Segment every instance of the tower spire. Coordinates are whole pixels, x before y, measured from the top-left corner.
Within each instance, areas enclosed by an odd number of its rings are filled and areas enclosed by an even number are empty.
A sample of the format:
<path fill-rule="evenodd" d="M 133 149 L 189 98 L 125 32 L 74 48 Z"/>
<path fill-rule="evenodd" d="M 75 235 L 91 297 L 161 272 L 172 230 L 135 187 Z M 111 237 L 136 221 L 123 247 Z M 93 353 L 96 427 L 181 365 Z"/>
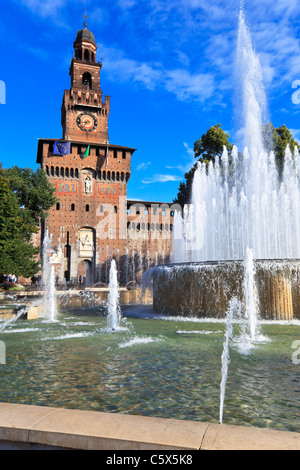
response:
<path fill-rule="evenodd" d="M 83 17 L 85 21 L 84 20 L 84 25 L 83 23 L 85 30 L 87 28 L 87 24 L 86 19 L 87 19 L 87 15 L 85 14 Z"/>
<path fill-rule="evenodd" d="M 87 26 L 87 21 L 86 23 L 87 18 L 86 9 L 86 0 L 85 1 L 85 12 L 83 16 L 84 20 L 84 28 L 88 27 Z"/>

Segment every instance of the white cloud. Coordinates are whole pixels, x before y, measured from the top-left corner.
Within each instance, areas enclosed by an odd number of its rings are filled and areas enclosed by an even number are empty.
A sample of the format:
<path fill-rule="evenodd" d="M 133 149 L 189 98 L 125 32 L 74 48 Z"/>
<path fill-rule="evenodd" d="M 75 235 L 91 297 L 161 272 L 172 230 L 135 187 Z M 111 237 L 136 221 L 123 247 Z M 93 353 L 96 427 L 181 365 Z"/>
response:
<path fill-rule="evenodd" d="M 177 175 L 163 174 L 156 174 L 151 177 L 143 179 L 142 178 L 142 182 L 143 184 L 160 183 L 164 183 L 170 181 L 181 181 L 182 177 Z"/>
<path fill-rule="evenodd" d="M 68 0 L 21 0 L 21 3 L 24 5 L 34 13 L 37 14 L 42 17 L 55 16 L 57 15 L 59 9 L 65 6 L 68 2 Z"/>
<path fill-rule="evenodd" d="M 185 173 L 189 171 L 195 162 L 194 151 L 186 142 L 182 142 L 185 149 L 185 153 L 179 157 L 180 164 L 173 166 L 166 166 L 165 168 L 169 170 L 177 170 L 180 174 L 174 175 L 176 174 L 154 174 L 153 176 L 143 179 L 142 182 L 144 184 L 158 183 L 162 183 L 170 181 L 182 181 Z"/>
<path fill-rule="evenodd" d="M 139 164 L 136 168 L 137 171 L 139 171 L 147 169 L 150 164 L 151 166 L 151 162 L 143 162 Z"/>
<path fill-rule="evenodd" d="M 300 144 L 300 129 L 290 129 L 290 131 L 294 139 Z"/>
<path fill-rule="evenodd" d="M 167 169 L 176 169 L 180 171 L 181 173 L 181 180 L 185 173 L 189 171 L 194 164 L 195 162 L 195 156 L 193 148 L 189 146 L 186 142 L 183 142 L 183 146 L 185 147 L 186 152 L 180 158 L 181 163 L 177 165 L 173 166 L 166 166 Z"/>
<path fill-rule="evenodd" d="M 187 69 L 178 69 L 174 70 L 170 70 L 165 72 L 163 79 L 166 90 L 175 94 L 178 99 L 182 101 L 193 99 L 201 101 L 208 99 L 213 95 L 215 89 L 214 76 L 210 73 L 201 73 L 191 74 Z"/>
<path fill-rule="evenodd" d="M 165 69 L 161 63 L 148 63 L 135 60 L 130 58 L 126 58 L 124 52 L 118 49 L 101 46 L 106 72 L 110 79 L 126 82 L 135 82 L 142 85 L 149 90 L 153 90 L 160 87 L 173 94 L 181 101 L 191 100 L 204 101 L 210 98 L 213 94 L 215 90 L 214 76 L 210 73 L 192 73 L 188 70 L 183 68 L 171 70 Z"/>

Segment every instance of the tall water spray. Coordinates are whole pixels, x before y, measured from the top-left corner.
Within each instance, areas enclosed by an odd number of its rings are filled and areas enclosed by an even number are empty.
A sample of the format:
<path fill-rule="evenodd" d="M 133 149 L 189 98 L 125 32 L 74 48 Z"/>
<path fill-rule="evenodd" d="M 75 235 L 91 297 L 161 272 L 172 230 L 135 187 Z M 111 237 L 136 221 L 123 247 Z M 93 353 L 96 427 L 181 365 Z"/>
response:
<path fill-rule="evenodd" d="M 255 280 L 255 269 L 253 255 L 253 251 L 247 247 L 246 252 L 244 263 L 244 277 L 243 284 L 245 312 L 245 316 L 248 320 L 250 341 L 255 341 L 258 337 L 259 332 L 258 329 L 258 316 L 257 314 L 259 309 L 257 292 Z"/>
<path fill-rule="evenodd" d="M 261 69 L 258 57 L 253 48 L 249 31 L 245 23 L 243 11 L 241 11 L 239 21 L 238 42 L 236 58 L 238 107 L 241 113 L 241 128 L 239 134 L 243 134 L 243 155 L 239 153 L 235 145 L 229 155 L 225 146 L 222 156 L 213 164 L 198 163 L 198 167 L 195 172 L 192 190 L 192 204 L 186 207 L 182 218 L 179 212 L 175 212 L 174 231 L 175 262 L 192 261 L 243 260 L 245 256 L 247 247 L 252 250 L 254 259 L 269 259 L 300 258 L 300 222 L 298 217 L 300 205 L 300 165 L 298 149 L 293 156 L 288 148 L 286 152 L 283 173 L 280 179 L 278 172 L 273 151 L 268 153 L 265 149 L 262 128 L 266 118 L 266 101 Z"/>
<path fill-rule="evenodd" d="M 228 369 L 230 358 L 229 346 L 233 333 L 233 322 L 234 316 L 238 316 L 240 314 L 241 306 L 240 302 L 234 297 L 230 301 L 226 316 L 226 324 L 225 337 L 223 345 L 223 350 L 221 358 L 222 365 L 221 370 L 220 396 L 219 422 L 221 425 L 223 420 L 223 413 L 225 396 L 225 392 L 228 374 Z"/>
<path fill-rule="evenodd" d="M 57 316 L 56 292 L 55 283 L 55 271 L 54 264 L 51 260 L 51 255 L 53 254 L 52 243 L 52 235 L 49 235 L 47 230 L 43 242 L 43 260 L 42 281 L 44 289 L 44 297 L 43 301 L 44 313 L 44 317 L 51 321 L 55 321 Z"/>
<path fill-rule="evenodd" d="M 116 263 L 114 259 L 111 261 L 111 265 L 109 275 L 109 285 L 108 302 L 107 304 L 108 308 L 107 325 L 108 329 L 112 330 L 112 331 L 116 330 L 119 326 L 120 317 L 119 296 L 119 288 L 117 276 L 117 272 Z"/>

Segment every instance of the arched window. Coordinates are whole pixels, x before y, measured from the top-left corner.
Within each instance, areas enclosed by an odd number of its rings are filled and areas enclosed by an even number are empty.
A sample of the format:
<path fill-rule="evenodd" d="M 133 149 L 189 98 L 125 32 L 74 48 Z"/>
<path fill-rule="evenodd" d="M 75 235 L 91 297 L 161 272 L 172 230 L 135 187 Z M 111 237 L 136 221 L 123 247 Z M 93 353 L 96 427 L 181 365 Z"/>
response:
<path fill-rule="evenodd" d="M 75 54 L 75 58 L 79 60 L 82 60 L 82 50 L 80 49 L 76 49 Z"/>
<path fill-rule="evenodd" d="M 65 168 L 61 167 L 60 173 L 63 178 L 64 176 L 64 169 Z"/>
<path fill-rule="evenodd" d="M 49 168 L 50 167 L 46 166 L 46 174 L 49 176 L 50 175 Z"/>
<path fill-rule="evenodd" d="M 65 176 L 68 177 L 69 177 L 69 168 L 66 168 L 65 171 Z"/>
<path fill-rule="evenodd" d="M 54 166 L 51 166 L 51 176 L 54 176 Z"/>
<path fill-rule="evenodd" d="M 86 48 L 84 51 L 84 59 L 85 61 L 89 61 L 90 57 L 88 48 L 87 50 Z"/>
<path fill-rule="evenodd" d="M 74 176 L 74 170 L 72 167 L 70 170 L 70 177 L 73 178 Z"/>
<path fill-rule="evenodd" d="M 88 87 L 88 89 L 92 89 L 92 77 L 90 73 L 89 72 L 85 72 L 82 77 L 82 84 Z"/>
<path fill-rule="evenodd" d="M 59 167 L 56 167 L 55 173 L 56 171 L 56 176 L 59 176 Z"/>
<path fill-rule="evenodd" d="M 79 172 L 77 168 L 75 170 L 75 177 L 78 178 L 79 176 Z"/>
<path fill-rule="evenodd" d="M 73 202 L 71 205 L 71 211 L 75 211 L 75 205 Z"/>

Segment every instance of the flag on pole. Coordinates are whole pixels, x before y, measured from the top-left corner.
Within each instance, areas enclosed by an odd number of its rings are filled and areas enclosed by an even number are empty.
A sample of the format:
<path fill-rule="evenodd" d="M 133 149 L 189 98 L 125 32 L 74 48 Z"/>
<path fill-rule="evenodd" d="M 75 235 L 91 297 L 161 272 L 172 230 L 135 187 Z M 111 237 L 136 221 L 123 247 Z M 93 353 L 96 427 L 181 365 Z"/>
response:
<path fill-rule="evenodd" d="M 83 160 L 85 158 L 89 155 L 89 151 L 90 145 L 88 145 L 87 150 L 86 148 L 85 152 L 81 153 L 80 156 Z"/>
<path fill-rule="evenodd" d="M 106 150 L 106 154 L 105 169 L 106 169 L 108 165 L 108 144 Z"/>
<path fill-rule="evenodd" d="M 56 155 L 62 156 L 66 155 L 70 153 L 70 142 L 61 142 L 55 141 L 53 147 L 53 154 Z"/>

